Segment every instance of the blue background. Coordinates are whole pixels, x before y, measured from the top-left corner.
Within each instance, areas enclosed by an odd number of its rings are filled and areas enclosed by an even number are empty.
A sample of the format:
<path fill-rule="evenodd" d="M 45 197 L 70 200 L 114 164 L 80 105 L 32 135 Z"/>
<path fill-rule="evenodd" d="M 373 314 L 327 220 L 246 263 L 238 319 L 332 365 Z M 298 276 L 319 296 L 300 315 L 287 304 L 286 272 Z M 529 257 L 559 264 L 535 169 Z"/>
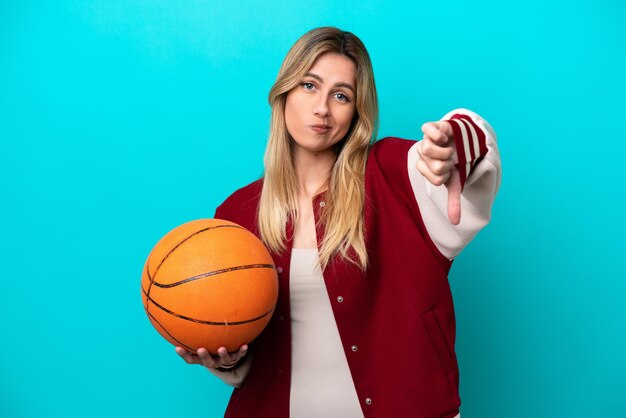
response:
<path fill-rule="evenodd" d="M 141 305 L 139 286 L 142 266 L 151 247 L 171 228 L 193 219 L 212 217 L 214 209 L 230 192 L 260 176 L 269 118 L 267 95 L 287 50 L 300 35 L 315 26 L 334 25 L 357 34 L 367 46 L 373 60 L 380 102 L 381 134 L 419 139 L 421 123 L 437 119 L 453 108 L 468 107 L 485 117 L 497 131 L 504 166 L 502 186 L 494 207 L 492 222 L 457 259 L 449 275 L 456 305 L 463 417 L 625 417 L 626 325 L 623 233 L 624 142 L 623 125 L 626 89 L 625 4 L 617 1 L 446 2 L 396 3 L 369 1 L 266 2 L 194 1 L 54 1 L 0 1 L 0 321 L 0 417 L 217 417 L 223 414 L 231 389 L 199 366 L 187 366 L 149 324 Z"/>

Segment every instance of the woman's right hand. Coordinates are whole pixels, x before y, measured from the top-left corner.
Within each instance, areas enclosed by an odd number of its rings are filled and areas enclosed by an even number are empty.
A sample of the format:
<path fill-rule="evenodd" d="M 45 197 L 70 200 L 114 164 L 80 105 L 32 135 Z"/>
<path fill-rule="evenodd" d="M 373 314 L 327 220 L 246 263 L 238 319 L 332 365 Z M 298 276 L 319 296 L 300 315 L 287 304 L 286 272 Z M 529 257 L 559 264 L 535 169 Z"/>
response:
<path fill-rule="evenodd" d="M 204 366 L 204 367 L 216 369 L 220 368 L 225 369 L 233 368 L 246 354 L 248 348 L 247 344 L 243 344 L 237 352 L 232 354 L 224 347 L 220 347 L 218 350 L 218 356 L 212 356 L 206 348 L 197 348 L 197 354 L 190 353 L 181 347 L 176 347 L 176 352 L 187 364 L 199 364 Z"/>

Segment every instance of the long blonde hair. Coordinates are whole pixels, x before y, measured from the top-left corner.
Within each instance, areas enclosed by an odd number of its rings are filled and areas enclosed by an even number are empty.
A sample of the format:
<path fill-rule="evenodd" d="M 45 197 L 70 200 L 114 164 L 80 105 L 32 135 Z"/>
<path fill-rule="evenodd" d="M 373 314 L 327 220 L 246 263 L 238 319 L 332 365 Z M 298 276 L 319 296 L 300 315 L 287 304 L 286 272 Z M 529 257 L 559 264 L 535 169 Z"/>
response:
<path fill-rule="evenodd" d="M 352 34 L 333 27 L 320 27 L 307 32 L 292 46 L 282 64 L 276 81 L 270 91 L 268 100 L 272 108 L 270 132 L 264 159 L 265 168 L 263 186 L 258 213 L 258 222 L 261 239 L 272 252 L 279 253 L 285 250 L 286 226 L 290 216 L 295 225 L 297 221 L 297 195 L 298 185 L 292 159 L 293 143 L 286 127 L 284 113 L 287 93 L 298 84 L 319 56 L 326 53 L 338 53 L 351 59 L 356 64 L 356 109 L 351 125 L 346 135 L 336 146 L 337 158 L 329 174 L 326 204 L 319 221 L 324 226 L 325 232 L 319 251 L 321 268 L 325 268 L 333 256 L 339 254 L 365 271 L 368 260 L 363 219 L 365 196 L 364 176 L 367 157 L 376 135 L 378 123 L 378 104 L 372 66 L 367 50 L 359 38 Z M 357 260 L 347 255 L 350 247 L 354 250 Z"/>

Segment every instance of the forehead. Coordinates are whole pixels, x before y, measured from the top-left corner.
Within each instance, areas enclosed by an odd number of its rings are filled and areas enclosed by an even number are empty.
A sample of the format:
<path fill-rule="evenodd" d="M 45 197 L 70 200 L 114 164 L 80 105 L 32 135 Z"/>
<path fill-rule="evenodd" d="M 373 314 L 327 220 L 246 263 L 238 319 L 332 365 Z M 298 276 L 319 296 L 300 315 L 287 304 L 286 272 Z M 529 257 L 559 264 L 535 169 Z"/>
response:
<path fill-rule="evenodd" d="M 313 73 L 321 77 L 326 82 L 334 83 L 343 82 L 352 84 L 355 82 L 356 72 L 356 66 L 353 61 L 346 56 L 334 53 L 326 53 L 319 56 L 314 62 L 308 72 Z"/>

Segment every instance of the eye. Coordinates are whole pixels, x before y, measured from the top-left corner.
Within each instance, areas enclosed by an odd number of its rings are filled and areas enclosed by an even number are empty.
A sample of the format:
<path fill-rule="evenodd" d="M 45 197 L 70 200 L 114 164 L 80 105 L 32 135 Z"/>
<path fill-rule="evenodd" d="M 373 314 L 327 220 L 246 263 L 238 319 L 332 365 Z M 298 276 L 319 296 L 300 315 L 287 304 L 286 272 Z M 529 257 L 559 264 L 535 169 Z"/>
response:
<path fill-rule="evenodd" d="M 303 82 L 299 84 L 302 86 L 303 86 L 304 89 L 310 91 L 314 90 L 314 84 L 310 82 Z"/>
<path fill-rule="evenodd" d="M 344 102 L 350 102 L 350 101 L 349 97 L 342 93 L 336 93 L 335 96 L 339 101 Z"/>

